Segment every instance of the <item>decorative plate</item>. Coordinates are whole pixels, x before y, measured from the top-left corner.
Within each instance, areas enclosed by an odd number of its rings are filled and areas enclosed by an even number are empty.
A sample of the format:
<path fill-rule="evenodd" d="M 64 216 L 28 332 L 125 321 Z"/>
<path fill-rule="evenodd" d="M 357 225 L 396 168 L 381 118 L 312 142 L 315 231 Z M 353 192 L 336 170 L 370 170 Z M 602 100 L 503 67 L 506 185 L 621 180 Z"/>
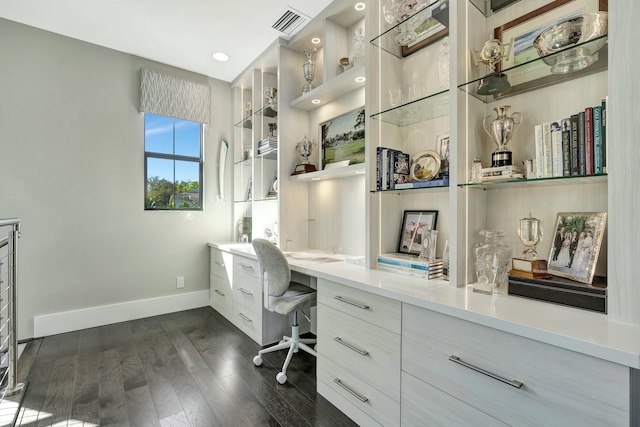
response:
<path fill-rule="evenodd" d="M 441 157 L 436 151 L 424 151 L 415 155 L 411 163 L 410 170 L 410 176 L 413 181 L 428 181 L 434 178 L 439 172 L 441 164 Z"/>

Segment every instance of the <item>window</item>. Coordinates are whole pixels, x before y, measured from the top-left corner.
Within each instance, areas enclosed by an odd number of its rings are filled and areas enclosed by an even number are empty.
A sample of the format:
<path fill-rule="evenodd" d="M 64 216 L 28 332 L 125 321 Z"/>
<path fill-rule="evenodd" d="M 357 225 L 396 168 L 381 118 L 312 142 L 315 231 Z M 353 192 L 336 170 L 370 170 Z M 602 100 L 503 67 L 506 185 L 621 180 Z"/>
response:
<path fill-rule="evenodd" d="M 177 119 L 146 113 L 145 118 L 145 210 L 202 210 L 202 179 L 203 175 L 202 158 L 202 127 L 200 123 Z"/>

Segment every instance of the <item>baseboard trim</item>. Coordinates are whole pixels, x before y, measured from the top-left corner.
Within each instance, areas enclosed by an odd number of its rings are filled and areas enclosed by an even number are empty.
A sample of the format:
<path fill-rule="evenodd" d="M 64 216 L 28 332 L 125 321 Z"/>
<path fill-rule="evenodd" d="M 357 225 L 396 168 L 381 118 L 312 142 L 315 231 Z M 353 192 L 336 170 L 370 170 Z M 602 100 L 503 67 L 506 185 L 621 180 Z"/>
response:
<path fill-rule="evenodd" d="M 193 292 L 108 305 L 92 307 L 84 309 L 43 315 L 34 317 L 34 337 L 41 337 L 74 331 L 153 316 L 209 306 L 209 290 Z"/>

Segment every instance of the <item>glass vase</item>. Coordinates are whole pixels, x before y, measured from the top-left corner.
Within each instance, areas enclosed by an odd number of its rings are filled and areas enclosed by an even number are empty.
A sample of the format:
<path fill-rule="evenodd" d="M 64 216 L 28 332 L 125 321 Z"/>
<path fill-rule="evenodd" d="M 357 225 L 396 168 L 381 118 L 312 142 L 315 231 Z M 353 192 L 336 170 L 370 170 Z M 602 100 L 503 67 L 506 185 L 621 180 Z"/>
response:
<path fill-rule="evenodd" d="M 506 281 L 509 268 L 512 257 L 512 249 L 504 243 L 505 232 L 501 230 L 482 230 L 479 234 L 485 239 L 474 248 L 476 268 L 477 281 L 474 285 L 474 291 L 484 293 L 492 293 L 502 286 Z"/>

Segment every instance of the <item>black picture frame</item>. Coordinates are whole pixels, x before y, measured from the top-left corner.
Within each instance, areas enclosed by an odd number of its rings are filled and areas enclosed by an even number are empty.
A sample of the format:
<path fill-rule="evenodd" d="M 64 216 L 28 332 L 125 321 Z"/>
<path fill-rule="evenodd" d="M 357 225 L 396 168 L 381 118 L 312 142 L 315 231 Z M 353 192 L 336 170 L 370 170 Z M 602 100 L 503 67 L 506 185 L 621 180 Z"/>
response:
<path fill-rule="evenodd" d="M 402 225 L 400 232 L 398 247 L 398 252 L 411 255 L 420 255 L 422 244 L 422 234 L 419 230 L 426 229 L 436 230 L 438 210 L 404 210 Z"/>

